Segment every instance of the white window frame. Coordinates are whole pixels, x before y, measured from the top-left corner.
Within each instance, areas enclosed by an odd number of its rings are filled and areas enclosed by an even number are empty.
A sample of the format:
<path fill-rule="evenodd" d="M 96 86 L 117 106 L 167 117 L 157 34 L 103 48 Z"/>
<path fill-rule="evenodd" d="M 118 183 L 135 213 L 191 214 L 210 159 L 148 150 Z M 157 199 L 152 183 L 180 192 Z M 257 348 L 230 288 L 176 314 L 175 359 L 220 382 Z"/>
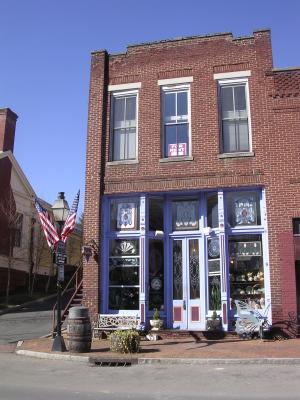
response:
<path fill-rule="evenodd" d="M 250 76 L 250 73 L 244 73 L 244 77 L 240 78 L 239 77 L 233 78 L 230 72 L 230 78 L 226 78 L 226 74 L 215 74 L 215 80 L 218 75 L 224 76 L 224 79 L 217 79 L 218 83 L 218 100 L 219 108 L 218 106 L 219 114 L 219 121 L 220 143 L 220 153 L 223 154 L 235 155 L 242 154 L 247 154 L 252 153 L 252 137 L 251 118 L 250 105 L 249 86 L 249 82 L 246 76 Z M 235 85 L 245 85 L 245 92 L 246 108 L 248 119 L 248 132 L 249 148 L 247 151 L 225 152 L 224 151 L 223 138 L 222 119 L 222 115 L 221 92 L 221 87 L 232 86 Z"/>
<path fill-rule="evenodd" d="M 163 159 L 171 160 L 177 158 L 181 158 L 190 157 L 192 153 L 191 126 L 191 89 L 190 84 L 184 83 L 186 84 L 173 85 L 161 86 L 161 132 L 162 132 L 161 136 L 162 140 L 162 151 L 161 151 Z M 165 153 L 165 131 L 164 102 L 164 97 L 165 93 L 179 92 L 182 91 L 187 91 L 187 99 L 188 113 L 187 117 L 188 129 L 188 153 L 186 156 L 168 157 Z"/>
<path fill-rule="evenodd" d="M 110 114 L 110 146 L 109 159 L 109 163 L 117 164 L 124 163 L 133 163 L 137 162 L 138 158 L 138 119 L 139 115 L 138 111 L 139 99 L 139 92 L 136 88 L 136 90 L 114 91 L 111 91 L 111 96 L 110 103 L 111 107 Z M 114 99 L 124 97 L 131 96 L 136 95 L 136 140 L 135 159 L 129 159 L 115 160 L 113 159 L 114 149 Z"/>

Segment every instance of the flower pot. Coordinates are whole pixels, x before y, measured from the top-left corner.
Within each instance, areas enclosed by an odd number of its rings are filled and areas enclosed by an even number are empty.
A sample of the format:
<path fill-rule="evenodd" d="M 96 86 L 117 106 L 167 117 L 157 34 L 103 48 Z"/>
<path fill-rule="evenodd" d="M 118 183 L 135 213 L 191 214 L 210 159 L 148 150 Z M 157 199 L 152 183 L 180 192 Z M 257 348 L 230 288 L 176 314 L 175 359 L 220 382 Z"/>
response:
<path fill-rule="evenodd" d="M 148 321 L 150 322 L 151 330 L 153 331 L 157 331 L 161 329 L 163 325 L 163 320 L 157 319 L 153 320 Z"/>
<path fill-rule="evenodd" d="M 218 319 L 208 319 L 207 322 L 207 330 L 213 331 L 214 330 L 219 330 L 221 327 L 221 319 L 217 318 Z"/>

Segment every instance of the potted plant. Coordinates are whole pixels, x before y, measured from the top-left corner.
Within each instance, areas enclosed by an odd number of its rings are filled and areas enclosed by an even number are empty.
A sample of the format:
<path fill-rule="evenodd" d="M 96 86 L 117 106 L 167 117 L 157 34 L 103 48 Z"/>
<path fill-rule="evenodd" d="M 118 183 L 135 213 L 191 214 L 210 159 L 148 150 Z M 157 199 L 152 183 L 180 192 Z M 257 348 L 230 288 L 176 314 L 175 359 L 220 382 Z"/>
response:
<path fill-rule="evenodd" d="M 125 353 L 135 353 L 139 352 L 140 346 L 140 338 L 139 333 L 134 330 L 121 330 L 111 333 L 110 338 L 110 349 L 112 352 Z"/>
<path fill-rule="evenodd" d="M 212 314 L 212 316 L 207 319 L 207 330 L 211 330 L 209 331 L 215 330 L 219 330 L 221 325 L 221 320 L 216 311 L 215 309 Z"/>
<path fill-rule="evenodd" d="M 163 325 L 163 321 L 164 320 L 160 319 L 160 313 L 158 309 L 154 309 L 154 311 L 152 319 L 150 321 L 151 330 L 153 331 L 157 331 L 161 329 Z"/>

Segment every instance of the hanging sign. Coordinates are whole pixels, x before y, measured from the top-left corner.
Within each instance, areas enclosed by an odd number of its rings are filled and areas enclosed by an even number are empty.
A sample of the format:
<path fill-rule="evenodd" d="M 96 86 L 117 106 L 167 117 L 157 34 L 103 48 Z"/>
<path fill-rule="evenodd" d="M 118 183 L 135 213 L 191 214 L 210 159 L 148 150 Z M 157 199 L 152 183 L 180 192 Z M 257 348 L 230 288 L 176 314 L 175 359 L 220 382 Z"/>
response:
<path fill-rule="evenodd" d="M 65 254 L 65 243 L 61 240 L 57 243 L 56 254 L 56 263 L 57 267 L 58 281 L 64 281 L 64 272 Z"/>

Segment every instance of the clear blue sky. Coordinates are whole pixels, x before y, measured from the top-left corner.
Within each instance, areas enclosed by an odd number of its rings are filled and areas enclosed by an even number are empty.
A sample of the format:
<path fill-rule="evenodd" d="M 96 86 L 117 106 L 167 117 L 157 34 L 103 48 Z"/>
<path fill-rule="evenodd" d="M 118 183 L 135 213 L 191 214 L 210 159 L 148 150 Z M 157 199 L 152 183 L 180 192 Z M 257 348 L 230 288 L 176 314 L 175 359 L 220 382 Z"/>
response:
<path fill-rule="evenodd" d="M 296 0 L 218 0 L 212 1 L 202 0 L 125 0 L 0 0 L 0 39 L 1 43 L 0 86 L 0 107 L 9 107 L 18 114 L 15 148 L 15 155 L 22 168 L 38 196 L 51 203 L 55 200 L 58 191 L 65 191 L 67 199 L 71 203 L 79 187 L 82 194 L 80 210 L 84 209 L 83 202 L 90 57 L 90 51 L 106 48 L 109 52 L 124 52 L 128 44 L 185 36 L 230 31 L 236 36 L 251 35 L 256 28 L 272 28 L 274 67 L 300 66 L 300 2 Z"/>

